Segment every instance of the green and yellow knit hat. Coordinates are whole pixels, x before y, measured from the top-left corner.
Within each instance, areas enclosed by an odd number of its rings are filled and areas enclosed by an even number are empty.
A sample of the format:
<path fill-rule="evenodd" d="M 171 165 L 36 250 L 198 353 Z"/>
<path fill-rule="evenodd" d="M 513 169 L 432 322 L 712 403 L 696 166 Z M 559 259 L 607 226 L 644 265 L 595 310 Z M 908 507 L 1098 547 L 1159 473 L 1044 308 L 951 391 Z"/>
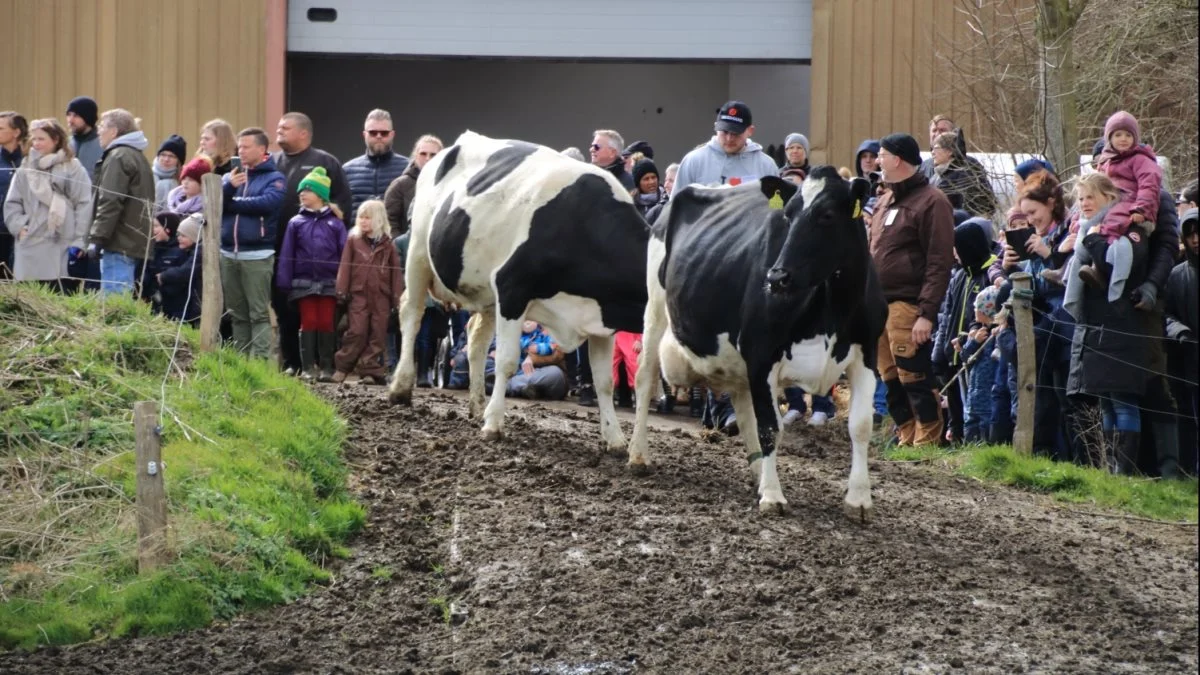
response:
<path fill-rule="evenodd" d="M 325 168 L 319 166 L 316 167 L 300 181 L 298 188 L 298 192 L 309 190 L 313 192 L 325 202 L 329 202 L 330 196 L 331 179 L 327 175 Z"/>

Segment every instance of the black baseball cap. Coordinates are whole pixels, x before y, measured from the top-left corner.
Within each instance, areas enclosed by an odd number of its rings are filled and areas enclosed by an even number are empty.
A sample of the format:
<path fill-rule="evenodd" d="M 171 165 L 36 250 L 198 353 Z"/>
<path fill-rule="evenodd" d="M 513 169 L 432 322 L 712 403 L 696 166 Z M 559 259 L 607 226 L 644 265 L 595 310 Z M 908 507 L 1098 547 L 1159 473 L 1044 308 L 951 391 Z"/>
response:
<path fill-rule="evenodd" d="M 717 112 L 715 127 L 718 131 L 723 131 L 741 134 L 745 132 L 748 127 L 752 125 L 752 117 L 750 109 L 744 102 L 733 100 L 724 104 Z"/>
<path fill-rule="evenodd" d="M 638 140 L 631 144 L 622 152 L 622 156 L 627 157 L 640 151 L 646 158 L 653 159 L 654 157 L 654 152 L 652 147 L 646 140 Z"/>

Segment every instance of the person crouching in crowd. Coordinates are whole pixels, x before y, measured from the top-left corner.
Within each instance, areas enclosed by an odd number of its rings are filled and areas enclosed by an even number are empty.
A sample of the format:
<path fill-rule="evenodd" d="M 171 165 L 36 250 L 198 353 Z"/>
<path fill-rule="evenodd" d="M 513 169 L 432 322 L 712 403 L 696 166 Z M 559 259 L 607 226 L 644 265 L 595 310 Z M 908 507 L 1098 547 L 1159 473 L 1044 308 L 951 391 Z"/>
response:
<path fill-rule="evenodd" d="M 288 222 L 281 248 L 275 286 L 288 294 L 288 300 L 297 304 L 300 321 L 300 343 L 301 379 L 327 382 L 333 379 L 336 342 L 334 318 L 337 300 L 336 284 L 347 236 L 340 208 L 329 201 L 332 182 L 323 167 L 317 166 L 298 184 L 300 211 Z"/>
<path fill-rule="evenodd" d="M 334 357 L 336 371 L 331 381 L 340 384 L 354 371 L 366 384 L 386 384 L 386 375 L 381 358 L 386 346 L 388 320 L 392 309 L 397 307 L 404 288 L 403 273 L 397 252 L 389 236 L 389 222 L 384 203 L 378 200 L 368 200 L 360 205 L 354 227 L 347 238 L 336 278 L 337 301 L 347 308 L 348 327 L 343 337 L 342 347 Z"/>
<path fill-rule="evenodd" d="M 960 351 L 966 374 L 967 392 L 964 398 L 964 442 L 969 443 L 980 443 L 987 442 L 996 417 L 1010 415 L 1007 402 L 1002 403 L 998 410 L 993 404 L 992 390 L 999 359 L 993 357 L 994 334 L 993 325 L 1000 308 L 998 301 L 999 289 L 994 286 L 986 286 L 980 290 L 972 302 L 974 313 L 974 321 L 964 338 L 955 338 L 955 349 Z"/>
<path fill-rule="evenodd" d="M 517 372 L 510 375 L 506 389 L 506 396 L 519 397 L 537 400 L 562 400 L 567 394 L 567 381 L 565 371 L 565 354 L 539 323 L 527 320 L 523 323 L 520 341 L 521 355 Z M 490 395 L 494 387 L 495 373 L 495 341 L 493 337 L 485 367 L 485 390 Z"/>
<path fill-rule="evenodd" d="M 182 218 L 203 211 L 202 177 L 206 174 L 212 172 L 213 168 L 211 160 L 207 156 L 199 155 L 186 164 L 181 171 L 180 184 L 169 192 L 166 201 L 166 209 L 177 214 Z"/>
<path fill-rule="evenodd" d="M 153 310 L 157 313 L 162 313 L 162 299 L 158 282 L 158 275 L 164 270 L 174 266 L 185 254 L 178 244 L 177 235 L 178 228 L 183 219 L 177 214 L 167 211 L 162 211 L 155 215 L 155 222 L 152 228 L 151 244 L 152 248 L 145 265 L 145 273 L 143 279 L 141 299 L 151 302 Z"/>
<path fill-rule="evenodd" d="M 171 263 L 155 275 L 159 291 L 161 312 L 166 317 L 176 321 L 184 321 L 195 327 L 199 326 L 201 311 L 201 295 L 203 279 L 203 262 L 200 243 L 203 218 L 200 214 L 194 214 L 179 222 L 175 238 L 180 255 L 172 259 Z"/>
<path fill-rule="evenodd" d="M 948 439 L 954 443 L 962 443 L 965 437 L 965 412 L 964 399 L 968 393 L 964 385 L 967 379 L 960 374 L 965 360 L 961 352 L 963 340 L 969 327 L 975 320 L 973 302 L 981 290 L 988 285 L 987 271 L 994 259 L 990 242 L 991 222 L 983 218 L 971 218 L 954 229 L 954 256 L 959 265 L 952 271 L 948 289 L 939 311 L 932 358 L 934 371 L 943 381 L 950 382 L 945 394 L 948 399 Z"/>

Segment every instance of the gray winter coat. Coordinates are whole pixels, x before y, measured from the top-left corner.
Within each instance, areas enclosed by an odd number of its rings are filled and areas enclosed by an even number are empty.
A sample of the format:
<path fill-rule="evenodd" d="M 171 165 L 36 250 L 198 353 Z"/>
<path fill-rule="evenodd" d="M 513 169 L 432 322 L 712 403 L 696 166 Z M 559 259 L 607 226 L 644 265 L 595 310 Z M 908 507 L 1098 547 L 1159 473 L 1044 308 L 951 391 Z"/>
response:
<path fill-rule="evenodd" d="M 32 150 L 14 177 L 3 206 L 5 227 L 17 240 L 15 244 L 13 273 L 16 280 L 54 280 L 68 276 L 67 267 L 67 249 L 72 246 L 84 248 L 92 217 L 93 203 L 91 182 L 82 164 L 76 158 L 56 164 L 51 170 L 51 190 L 65 198 L 65 217 L 56 235 L 51 233 L 49 227 L 50 206 L 35 196 L 29 171 L 38 166 L 39 155 Z M 27 229 L 25 236 L 20 238 L 21 229 Z"/>

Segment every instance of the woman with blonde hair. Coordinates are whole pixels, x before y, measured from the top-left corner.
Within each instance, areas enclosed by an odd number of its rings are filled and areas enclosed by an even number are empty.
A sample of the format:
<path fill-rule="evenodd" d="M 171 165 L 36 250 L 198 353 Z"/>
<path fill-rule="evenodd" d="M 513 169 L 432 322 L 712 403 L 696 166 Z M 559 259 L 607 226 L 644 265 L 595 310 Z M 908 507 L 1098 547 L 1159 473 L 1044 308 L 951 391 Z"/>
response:
<path fill-rule="evenodd" d="M 445 144 L 436 136 L 427 134 L 420 137 L 414 145 L 409 164 L 403 173 L 389 185 L 384 197 L 386 211 L 390 224 L 392 238 L 407 231 L 411 216 L 411 208 L 416 187 L 416 182 L 421 170 L 425 164 L 442 150 Z"/>
<path fill-rule="evenodd" d="M 201 128 L 200 141 L 200 151 L 212 161 L 213 173 L 223 176 L 232 170 L 231 158 L 237 155 L 237 145 L 234 131 L 231 125 L 223 119 L 217 118 L 206 122 Z"/>
<path fill-rule="evenodd" d="M 67 269 L 69 250 L 79 251 L 84 247 L 92 215 L 93 201 L 91 182 L 85 169 L 70 149 L 66 130 L 54 119 L 39 119 L 30 124 L 30 151 L 14 177 L 4 203 L 4 225 L 15 239 L 13 276 L 15 280 L 38 280 L 60 289 L 60 279 L 69 275 Z"/>

